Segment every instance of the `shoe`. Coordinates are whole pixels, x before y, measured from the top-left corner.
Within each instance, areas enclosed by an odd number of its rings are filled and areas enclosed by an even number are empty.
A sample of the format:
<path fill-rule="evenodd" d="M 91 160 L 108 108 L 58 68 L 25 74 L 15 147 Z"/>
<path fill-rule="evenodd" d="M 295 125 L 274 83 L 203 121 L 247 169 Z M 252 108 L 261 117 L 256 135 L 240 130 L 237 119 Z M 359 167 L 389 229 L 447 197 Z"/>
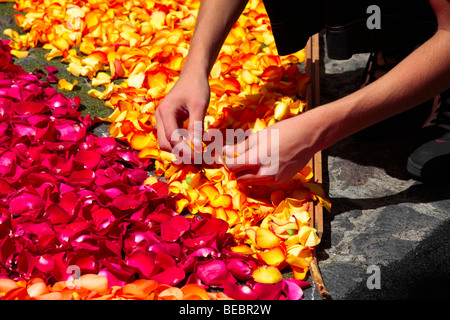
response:
<path fill-rule="evenodd" d="M 407 111 L 382 121 L 356 133 L 355 137 L 367 140 L 382 139 L 403 133 L 408 133 L 420 130 L 429 116 L 432 112 L 433 100 L 430 100 Z M 402 60 L 414 50 L 414 48 L 408 48 L 389 52 L 382 52 L 372 53 L 369 57 L 364 74 L 364 82 L 361 87 L 363 87 L 377 80 L 393 68 Z"/>
<path fill-rule="evenodd" d="M 407 165 L 408 172 L 417 180 L 427 182 L 433 182 L 450 183 L 450 88 L 435 99 L 436 103 L 436 114 L 434 119 L 429 122 L 429 125 L 423 128 L 421 133 L 421 137 L 418 145 L 408 158 Z"/>

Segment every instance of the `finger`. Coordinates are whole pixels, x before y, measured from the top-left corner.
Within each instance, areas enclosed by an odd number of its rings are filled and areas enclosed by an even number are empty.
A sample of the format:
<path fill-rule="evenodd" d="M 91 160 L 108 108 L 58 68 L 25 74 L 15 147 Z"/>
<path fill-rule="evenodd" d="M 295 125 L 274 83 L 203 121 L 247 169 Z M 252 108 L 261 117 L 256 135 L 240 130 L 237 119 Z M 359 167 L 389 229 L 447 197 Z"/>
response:
<path fill-rule="evenodd" d="M 228 169 L 232 172 L 237 173 L 243 171 L 252 171 L 256 172 L 260 169 L 260 165 L 257 160 L 257 158 L 252 154 L 254 153 L 252 149 L 247 152 L 236 157 L 226 157 L 225 160 L 225 164 Z"/>
<path fill-rule="evenodd" d="M 184 138 L 188 136 L 188 134 L 187 130 L 182 129 L 179 124 L 175 116 L 175 114 L 168 114 L 164 119 L 165 134 L 166 138 L 169 142 L 170 143 L 172 148 L 183 140 L 183 136 Z"/>
<path fill-rule="evenodd" d="M 229 145 L 225 146 L 225 152 L 227 156 L 231 157 L 235 157 L 241 155 L 245 153 L 253 147 L 255 143 L 255 135 L 251 135 L 244 140 L 234 145 Z"/>
<path fill-rule="evenodd" d="M 273 184 L 273 180 L 271 176 L 262 175 L 258 172 L 260 171 L 255 171 L 245 170 L 247 171 L 243 171 L 236 174 L 235 175 L 236 180 L 240 183 L 248 185 L 266 185 Z"/>
<path fill-rule="evenodd" d="M 202 143 L 203 131 L 204 119 L 204 115 L 201 110 L 196 109 L 199 111 L 195 111 L 191 112 L 188 127 L 189 132 L 189 136 L 194 146 L 194 150 L 198 152 L 202 152 Z"/>
<path fill-rule="evenodd" d="M 166 152 L 170 152 L 172 151 L 172 147 L 168 140 L 167 141 L 166 134 L 164 124 L 164 123 L 160 114 L 157 109 L 156 113 L 155 111 L 155 116 L 158 142 L 159 146 L 160 149 L 166 151 Z"/>

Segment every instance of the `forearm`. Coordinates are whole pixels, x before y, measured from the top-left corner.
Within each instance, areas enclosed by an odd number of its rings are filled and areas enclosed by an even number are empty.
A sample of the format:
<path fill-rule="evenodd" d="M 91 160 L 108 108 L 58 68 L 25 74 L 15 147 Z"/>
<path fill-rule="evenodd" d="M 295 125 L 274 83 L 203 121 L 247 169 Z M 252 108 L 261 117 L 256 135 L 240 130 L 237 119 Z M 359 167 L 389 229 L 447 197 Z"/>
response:
<path fill-rule="evenodd" d="M 316 136 L 316 149 L 321 150 L 352 134 L 380 121 L 405 111 L 435 96 L 450 87 L 450 31 L 440 29 L 432 38 L 420 47 L 379 80 L 356 92 L 334 102 L 321 106 L 306 113 L 312 128 L 315 128 L 320 136 Z"/>
<path fill-rule="evenodd" d="M 246 5 L 249 0 L 202 0 L 200 6 L 196 22 L 194 34 L 190 44 L 189 52 L 182 72 L 192 72 L 208 76 L 214 63 L 227 36 L 241 14 Z"/>

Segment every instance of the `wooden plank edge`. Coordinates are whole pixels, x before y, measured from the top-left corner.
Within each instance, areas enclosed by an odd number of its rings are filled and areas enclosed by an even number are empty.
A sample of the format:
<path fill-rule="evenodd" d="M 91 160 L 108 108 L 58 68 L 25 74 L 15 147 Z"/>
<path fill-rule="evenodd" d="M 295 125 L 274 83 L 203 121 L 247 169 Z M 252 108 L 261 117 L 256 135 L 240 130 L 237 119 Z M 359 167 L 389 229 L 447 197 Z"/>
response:
<path fill-rule="evenodd" d="M 320 105 L 320 60 L 319 39 L 319 35 L 315 33 L 309 40 L 305 49 L 306 63 L 305 69 L 306 73 L 311 79 L 307 89 L 306 97 L 307 109 L 308 110 Z M 313 251 L 313 258 L 310 264 L 310 275 L 311 273 L 315 285 L 322 299 L 326 300 L 331 299 L 331 295 L 327 289 L 321 274 L 316 255 L 315 248 Z M 310 226 L 316 228 L 318 237 L 322 240 L 324 224 L 323 223 L 323 206 L 317 203 L 311 203 L 309 208 L 310 218 Z M 313 156 L 309 163 L 313 171 L 314 182 L 322 186 L 323 179 L 322 172 L 322 155 L 320 151 Z"/>

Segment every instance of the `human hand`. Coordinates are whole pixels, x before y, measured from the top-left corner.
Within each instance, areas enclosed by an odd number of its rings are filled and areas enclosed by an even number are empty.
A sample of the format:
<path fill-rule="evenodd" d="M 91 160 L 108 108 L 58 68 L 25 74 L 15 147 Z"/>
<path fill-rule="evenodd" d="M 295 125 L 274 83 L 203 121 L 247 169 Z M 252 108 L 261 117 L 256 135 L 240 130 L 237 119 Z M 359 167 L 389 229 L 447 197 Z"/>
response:
<path fill-rule="evenodd" d="M 224 163 L 229 170 L 234 173 L 237 181 L 244 183 L 256 185 L 269 184 L 284 184 L 289 182 L 299 171 L 305 167 L 316 151 L 314 140 L 315 135 L 308 132 L 310 128 L 302 122 L 304 122 L 301 115 L 277 123 L 264 129 L 250 135 L 244 141 L 232 146 L 228 145 L 222 149 L 226 157 Z"/>
<path fill-rule="evenodd" d="M 171 152 L 178 143 L 184 143 L 181 136 L 176 134 L 177 129 L 182 129 L 185 121 L 189 119 L 188 131 L 190 139 L 196 148 L 201 147 L 201 142 L 203 131 L 203 123 L 205 114 L 209 104 L 210 94 L 208 79 L 209 78 L 190 73 L 186 73 L 180 77 L 174 86 L 161 103 L 156 109 L 155 116 L 159 146 L 163 151 Z"/>

